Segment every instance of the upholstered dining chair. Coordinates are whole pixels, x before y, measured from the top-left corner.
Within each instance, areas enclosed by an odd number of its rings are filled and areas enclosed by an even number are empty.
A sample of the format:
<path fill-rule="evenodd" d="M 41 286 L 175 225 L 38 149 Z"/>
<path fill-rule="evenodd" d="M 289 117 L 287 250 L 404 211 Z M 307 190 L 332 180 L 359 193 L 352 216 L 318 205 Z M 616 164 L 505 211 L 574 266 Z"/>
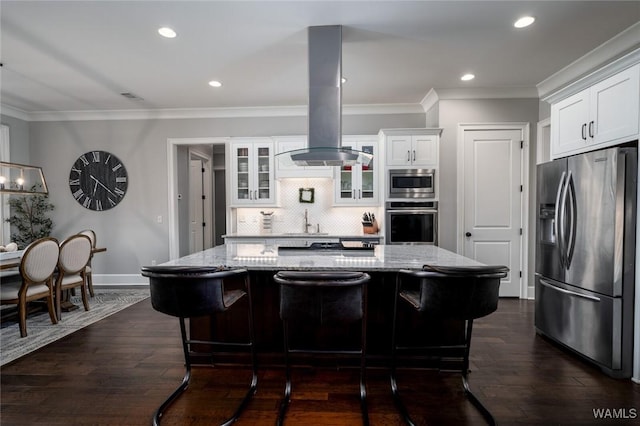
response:
<path fill-rule="evenodd" d="M 86 279 L 86 267 L 90 259 L 91 253 L 91 240 L 85 235 L 76 234 L 69 237 L 60 244 L 60 251 L 58 261 L 58 271 L 55 288 L 56 294 L 56 306 L 58 319 L 61 320 L 62 304 L 62 292 L 74 288 L 80 288 L 85 311 L 89 311 L 89 306 L 87 298 Z"/>
<path fill-rule="evenodd" d="M 87 286 L 90 296 L 94 298 L 94 292 L 92 278 L 92 270 L 91 263 L 93 256 L 93 250 L 90 257 L 90 258 L 85 270 Z M 89 238 L 91 242 L 91 246 L 92 250 L 96 248 L 96 234 L 93 230 L 89 229 L 84 230 L 79 232 L 80 235 L 85 235 Z"/>
<path fill-rule="evenodd" d="M 396 377 L 397 352 L 401 350 L 422 351 L 427 353 L 440 350 L 459 350 L 462 359 L 460 370 L 465 395 L 480 412 L 490 425 L 495 425 L 496 421 L 490 412 L 471 391 L 468 381 L 470 346 L 474 320 L 489 315 L 498 309 L 499 289 L 501 279 L 506 277 L 509 270 L 506 266 L 435 266 L 425 265 L 422 270 L 400 270 L 397 275 L 393 318 L 392 345 L 391 349 L 392 357 L 390 376 L 392 396 L 398 410 L 408 425 L 415 425 L 400 397 Z M 397 333 L 400 327 L 398 323 L 398 312 L 400 305 L 433 321 L 452 319 L 465 321 L 464 342 L 459 345 L 411 347 L 398 345 Z M 420 334 L 420 329 L 412 331 Z"/>
<path fill-rule="evenodd" d="M 19 269 L 20 274 L 15 276 L 3 278 L 0 288 L 1 304 L 16 304 L 18 308 L 20 333 L 22 338 L 27 336 L 26 324 L 27 302 L 42 299 L 46 299 L 49 314 L 52 324 L 58 324 L 54 306 L 54 291 L 53 276 L 58 259 L 59 251 L 58 241 L 53 238 L 42 238 L 31 243 L 24 251 Z"/>

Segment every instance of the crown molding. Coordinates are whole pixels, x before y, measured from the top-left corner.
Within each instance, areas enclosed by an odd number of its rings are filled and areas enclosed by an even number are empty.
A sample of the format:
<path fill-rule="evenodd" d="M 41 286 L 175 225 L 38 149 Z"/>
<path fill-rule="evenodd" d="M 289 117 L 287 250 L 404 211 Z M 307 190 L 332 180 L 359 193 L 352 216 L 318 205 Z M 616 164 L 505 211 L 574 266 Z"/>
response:
<path fill-rule="evenodd" d="M 536 88 L 516 87 L 511 88 L 482 88 L 430 89 L 420 103 L 425 113 L 429 111 L 432 107 L 442 100 L 457 100 L 480 99 L 508 99 L 531 98 L 538 98 L 538 93 Z"/>
<path fill-rule="evenodd" d="M 474 99 L 505 99 L 528 98 L 538 98 L 538 94 L 535 87 L 522 87 L 500 88 L 481 88 L 448 89 L 444 88 L 438 89 L 434 89 L 439 100 L 451 100 Z"/>
<path fill-rule="evenodd" d="M 231 118 L 264 117 L 284 117 L 307 116 L 308 106 L 260 107 L 210 108 L 163 109 L 145 110 L 101 110 L 79 111 L 40 111 L 28 112 L 6 105 L 2 104 L 2 113 L 25 121 L 41 122 L 48 121 L 135 120 L 164 119 Z M 370 105 L 343 105 L 342 109 L 343 115 L 399 114 L 414 113 L 422 113 L 423 111 L 419 104 L 372 104 Z"/>
<path fill-rule="evenodd" d="M 29 117 L 29 113 L 20 109 L 4 104 L 0 104 L 0 114 L 8 116 L 19 119 L 25 121 L 31 121 Z"/>
<path fill-rule="evenodd" d="M 424 112 L 427 112 L 434 106 L 438 103 L 439 99 L 438 93 L 432 88 L 427 92 L 427 93 L 420 103 L 422 107 Z"/>
<path fill-rule="evenodd" d="M 547 100 L 549 96 L 565 87 L 582 80 L 589 85 L 589 81 L 586 78 L 590 73 L 595 75 L 594 71 L 604 67 L 607 63 L 611 63 L 617 60 L 618 65 L 624 65 L 624 61 L 619 62 L 625 58 L 630 59 L 629 56 L 640 51 L 640 22 L 633 25 L 617 35 L 544 80 L 537 85 L 538 94 L 540 99 Z M 618 72 L 613 68 L 609 68 L 612 73 Z M 601 74 L 600 78 L 606 78 L 608 75 Z M 579 84 L 573 87 L 578 89 Z"/>

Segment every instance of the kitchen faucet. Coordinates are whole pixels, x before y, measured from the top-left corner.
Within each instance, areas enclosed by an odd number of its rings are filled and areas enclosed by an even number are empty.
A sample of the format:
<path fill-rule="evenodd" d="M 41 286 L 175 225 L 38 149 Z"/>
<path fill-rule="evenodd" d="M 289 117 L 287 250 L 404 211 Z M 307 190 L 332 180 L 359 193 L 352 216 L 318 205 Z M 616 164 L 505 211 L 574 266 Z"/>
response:
<path fill-rule="evenodd" d="M 313 226 L 309 223 L 308 218 L 308 211 L 309 210 L 305 209 L 304 214 L 304 233 L 309 233 L 309 227 Z"/>

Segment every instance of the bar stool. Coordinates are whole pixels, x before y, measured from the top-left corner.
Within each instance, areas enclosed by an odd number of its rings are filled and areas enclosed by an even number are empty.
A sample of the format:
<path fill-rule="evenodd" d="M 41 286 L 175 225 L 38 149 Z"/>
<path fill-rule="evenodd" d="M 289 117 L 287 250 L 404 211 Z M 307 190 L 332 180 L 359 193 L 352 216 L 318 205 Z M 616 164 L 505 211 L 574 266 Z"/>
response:
<path fill-rule="evenodd" d="M 159 425 L 161 417 L 169 405 L 187 389 L 191 376 L 191 363 L 189 353 L 190 344 L 233 347 L 247 347 L 251 350 L 252 364 L 252 380 L 249 388 L 237 409 L 230 418 L 224 421 L 221 425 L 229 425 L 236 421 L 244 408 L 256 391 L 257 387 L 257 363 L 255 347 L 253 314 L 250 281 L 246 270 L 212 266 L 202 267 L 180 266 L 148 266 L 142 268 L 142 275 L 149 278 L 150 284 L 151 302 L 154 309 L 162 313 L 179 318 L 185 362 L 185 373 L 182 382 L 154 413 L 153 426 Z M 231 342 L 192 340 L 187 337 L 184 319 L 224 312 L 246 295 L 248 299 L 249 342 Z M 244 283 L 244 289 L 225 290 L 225 280 L 242 279 Z"/>
<path fill-rule="evenodd" d="M 469 266 L 465 267 L 425 265 L 421 271 L 400 270 L 397 275 L 393 317 L 392 350 L 390 376 L 392 395 L 397 408 L 407 424 L 414 425 L 400 397 L 396 379 L 397 350 L 461 349 L 463 355 L 461 374 L 465 394 L 481 413 L 490 425 L 495 425 L 495 420 L 489 411 L 471 391 L 468 383 L 469 357 L 473 320 L 488 315 L 497 309 L 500 280 L 507 276 L 508 268 L 504 266 Z M 451 319 L 464 320 L 466 324 L 464 345 L 408 347 L 397 346 L 398 314 L 400 300 L 405 301 L 411 309 L 435 319 Z"/>
<path fill-rule="evenodd" d="M 366 400 L 365 370 L 367 307 L 367 285 L 371 277 L 364 272 L 322 271 L 280 271 L 273 278 L 280 286 L 280 315 L 283 325 L 286 382 L 284 395 L 278 413 L 277 425 L 282 425 L 289 405 L 292 390 L 290 358 L 291 353 L 350 355 L 360 355 L 360 399 L 363 422 L 364 426 L 369 424 Z M 361 325 L 360 348 L 356 350 L 349 350 L 305 348 L 292 348 L 290 340 L 290 323 L 303 323 L 315 326 L 330 324 L 347 324 L 360 321 Z"/>

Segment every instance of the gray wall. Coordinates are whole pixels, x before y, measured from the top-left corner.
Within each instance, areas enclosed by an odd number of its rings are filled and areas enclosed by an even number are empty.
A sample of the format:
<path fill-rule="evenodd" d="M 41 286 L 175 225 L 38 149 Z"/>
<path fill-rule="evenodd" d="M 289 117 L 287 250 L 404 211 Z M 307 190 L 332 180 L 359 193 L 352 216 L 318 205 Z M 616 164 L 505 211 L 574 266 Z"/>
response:
<path fill-rule="evenodd" d="M 29 123 L 19 119 L 3 115 L 0 115 L 0 123 L 9 127 L 10 145 L 10 158 L 12 162 L 26 164 L 33 164 L 29 162 L 30 155 L 29 152 Z"/>
<path fill-rule="evenodd" d="M 168 201 L 167 138 L 243 136 L 264 136 L 298 134 L 306 134 L 306 117 L 269 117 L 254 118 L 77 121 L 59 122 L 31 122 L 28 126 L 30 163 L 42 165 L 50 190 L 50 200 L 57 207 L 52 215 L 55 225 L 53 233 L 56 238 L 63 238 L 84 228 L 92 228 L 97 232 L 98 246 L 107 247 L 108 251 L 95 257 L 93 265 L 96 274 L 138 274 L 141 265 L 149 265 L 153 259 L 159 263 L 168 260 Z M 111 152 L 122 160 L 128 170 L 129 186 L 127 194 L 118 206 L 108 211 L 96 212 L 85 209 L 73 199 L 68 184 L 70 167 L 80 154 L 97 149 Z M 345 115 L 343 119 L 343 134 L 376 134 L 380 128 L 424 127 L 425 114 L 391 114 L 362 116 Z M 26 143 L 12 138 L 12 151 L 14 143 Z M 162 224 L 156 221 L 160 215 L 163 219 Z"/>

